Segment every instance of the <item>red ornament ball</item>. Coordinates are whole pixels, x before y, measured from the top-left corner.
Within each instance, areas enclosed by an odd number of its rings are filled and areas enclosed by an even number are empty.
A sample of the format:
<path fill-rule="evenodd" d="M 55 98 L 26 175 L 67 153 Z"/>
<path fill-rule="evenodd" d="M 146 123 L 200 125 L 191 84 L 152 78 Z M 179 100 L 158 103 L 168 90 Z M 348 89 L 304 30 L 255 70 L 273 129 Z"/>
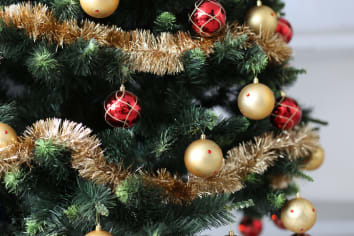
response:
<path fill-rule="evenodd" d="M 277 215 L 273 214 L 271 218 L 273 222 L 278 228 L 282 229 L 286 229 L 286 228 L 281 220 Z"/>
<path fill-rule="evenodd" d="M 239 226 L 239 230 L 242 234 L 244 236 L 257 236 L 261 234 L 263 227 L 262 221 L 257 219 L 253 219 L 248 217 L 244 217 L 240 223 Z"/>
<path fill-rule="evenodd" d="M 204 37 L 211 37 L 217 33 L 224 28 L 226 21 L 226 12 L 222 5 L 218 2 L 214 0 L 201 0 L 195 3 L 195 8 L 190 17 L 190 20 L 192 24 L 192 28 L 199 34 Z"/>
<path fill-rule="evenodd" d="M 108 96 L 104 104 L 105 112 L 105 119 L 108 124 L 113 127 L 119 127 L 130 128 L 138 122 L 140 118 L 141 107 L 138 102 L 138 98 L 132 93 L 126 91 L 124 87 L 122 86 L 120 91 L 117 91 Z"/>
<path fill-rule="evenodd" d="M 295 127 L 301 120 L 302 116 L 302 112 L 301 108 L 297 102 L 294 99 L 286 97 L 282 97 L 277 100 L 276 105 L 272 113 L 270 118 L 272 122 L 277 128 L 285 130 L 291 129 Z"/>
<path fill-rule="evenodd" d="M 293 30 L 291 25 L 287 20 L 283 18 L 279 18 L 276 30 L 277 34 L 278 33 L 281 35 L 285 42 L 289 43 L 291 40 L 293 36 Z"/>

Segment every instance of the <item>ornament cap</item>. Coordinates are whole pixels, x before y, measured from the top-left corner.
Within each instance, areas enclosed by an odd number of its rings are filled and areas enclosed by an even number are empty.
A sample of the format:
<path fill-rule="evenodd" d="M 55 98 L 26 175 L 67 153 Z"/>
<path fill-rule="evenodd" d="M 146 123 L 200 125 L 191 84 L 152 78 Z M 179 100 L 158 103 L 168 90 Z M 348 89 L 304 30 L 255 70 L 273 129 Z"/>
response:
<path fill-rule="evenodd" d="M 123 92 L 125 92 L 125 85 L 123 83 L 120 87 L 120 91 Z"/>
<path fill-rule="evenodd" d="M 96 231 L 102 231 L 102 228 L 100 224 L 99 223 L 96 227 Z"/>
<path fill-rule="evenodd" d="M 259 81 L 258 77 L 255 77 L 253 81 L 254 84 L 258 84 L 259 82 Z"/>
<path fill-rule="evenodd" d="M 281 97 L 286 97 L 286 93 L 283 89 L 281 92 Z"/>
<path fill-rule="evenodd" d="M 228 236 L 235 236 L 235 233 L 232 231 L 230 231 Z"/>
<path fill-rule="evenodd" d="M 257 0 L 257 5 L 258 7 L 262 6 L 262 1 L 261 0 Z"/>
<path fill-rule="evenodd" d="M 299 192 L 296 194 L 296 198 L 301 198 L 301 194 Z"/>
<path fill-rule="evenodd" d="M 206 135 L 203 133 L 200 138 L 200 139 L 205 140 L 206 139 Z"/>

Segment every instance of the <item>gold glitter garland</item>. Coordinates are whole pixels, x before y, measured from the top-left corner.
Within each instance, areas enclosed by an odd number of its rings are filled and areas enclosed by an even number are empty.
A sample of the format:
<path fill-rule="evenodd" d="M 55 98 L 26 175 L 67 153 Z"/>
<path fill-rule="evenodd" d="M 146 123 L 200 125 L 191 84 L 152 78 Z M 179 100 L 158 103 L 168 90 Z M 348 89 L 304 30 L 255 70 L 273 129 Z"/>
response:
<path fill-rule="evenodd" d="M 177 203 L 188 202 L 196 198 L 204 195 L 220 193 L 232 193 L 240 190 L 243 186 L 244 179 L 251 173 L 263 174 L 280 156 L 287 155 L 292 161 L 308 155 L 313 151 L 317 149 L 319 136 L 307 127 L 302 127 L 289 131 L 284 131 L 276 136 L 271 132 L 255 138 L 251 141 L 242 144 L 230 150 L 227 154 L 227 158 L 222 169 L 217 175 L 210 178 L 201 178 L 190 175 L 187 182 L 182 181 L 179 177 L 174 176 L 165 169 L 158 170 L 155 174 L 144 172 L 135 173 L 119 164 L 108 164 L 104 156 L 99 139 L 92 135 L 92 131 L 81 124 L 69 121 L 63 121 L 60 119 L 49 119 L 36 122 L 32 127 L 27 128 L 22 137 L 15 143 L 7 147 L 0 150 L 0 174 L 18 169 L 24 164 L 30 165 L 34 157 L 35 141 L 39 139 L 50 140 L 55 144 L 65 146 L 72 154 L 72 167 L 78 171 L 81 177 L 103 184 L 107 184 L 114 189 L 124 180 L 130 176 L 137 175 L 141 175 L 145 182 L 151 184 L 162 187 L 166 196 L 162 196 L 172 202 Z"/>
<path fill-rule="evenodd" d="M 8 6 L 0 11 L 0 17 L 6 25 L 15 27 L 26 32 L 32 40 L 45 39 L 60 46 L 71 44 L 79 38 L 86 40 L 95 39 L 100 45 L 110 47 L 120 48 L 129 55 L 129 59 L 130 69 L 141 72 L 153 73 L 157 75 L 174 74 L 185 71 L 181 58 L 184 52 L 196 48 L 200 48 L 208 55 L 213 52 L 214 42 L 221 42 L 225 40 L 226 32 L 229 31 L 234 38 L 244 34 L 248 35 L 248 46 L 255 42 L 262 47 L 266 53 L 270 62 L 281 64 L 290 58 L 292 51 L 284 41 L 277 35 L 258 37 L 248 27 L 233 25 L 227 27 L 224 32 L 217 37 L 211 38 L 193 38 L 188 32 L 179 32 L 175 34 L 167 33 L 162 33 L 158 36 L 154 36 L 149 30 L 141 30 L 125 31 L 115 26 L 108 26 L 102 25 L 86 20 L 80 24 L 73 20 L 60 22 L 54 16 L 53 12 L 48 9 L 46 5 L 40 4 L 22 3 Z"/>

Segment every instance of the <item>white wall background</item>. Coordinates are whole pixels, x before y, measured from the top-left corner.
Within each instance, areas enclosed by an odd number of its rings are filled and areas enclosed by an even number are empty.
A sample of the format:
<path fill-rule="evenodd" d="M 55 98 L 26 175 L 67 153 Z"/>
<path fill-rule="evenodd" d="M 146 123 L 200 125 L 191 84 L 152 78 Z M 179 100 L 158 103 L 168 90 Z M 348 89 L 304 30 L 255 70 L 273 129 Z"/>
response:
<path fill-rule="evenodd" d="M 315 226 L 309 233 L 313 236 L 354 236 L 354 115 L 354 0 L 285 0 L 287 5 L 285 10 L 287 19 L 292 23 L 295 33 L 293 40 L 290 44 L 294 49 L 295 53 L 294 59 L 291 64 L 303 68 L 307 69 L 307 74 L 300 77 L 295 85 L 287 90 L 288 95 L 295 98 L 302 104 L 314 108 L 313 116 L 329 121 L 330 125 L 321 129 L 321 142 L 326 152 L 326 159 L 324 164 L 320 169 L 309 173 L 315 179 L 315 183 L 301 182 L 302 196 L 314 202 L 318 210 L 318 221 Z M 290 235 L 292 233 L 275 228 L 269 220 L 265 219 L 264 236 L 275 236 Z M 220 236 L 227 234 L 229 227 L 224 227 L 204 232 L 200 235 Z M 237 234 L 237 221 L 232 227 Z"/>

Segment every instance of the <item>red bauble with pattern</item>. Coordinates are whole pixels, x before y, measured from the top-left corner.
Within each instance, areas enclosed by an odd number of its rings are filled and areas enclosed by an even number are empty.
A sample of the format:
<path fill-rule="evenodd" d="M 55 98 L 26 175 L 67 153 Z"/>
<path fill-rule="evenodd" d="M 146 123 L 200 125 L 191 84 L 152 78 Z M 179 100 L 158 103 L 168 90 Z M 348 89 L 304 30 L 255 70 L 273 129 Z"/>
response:
<path fill-rule="evenodd" d="M 253 219 L 248 217 L 244 217 L 240 223 L 239 226 L 239 230 L 242 234 L 244 236 L 257 236 L 261 234 L 263 227 L 262 221 L 257 219 Z"/>
<path fill-rule="evenodd" d="M 222 5 L 218 2 L 214 0 L 201 0 L 195 3 L 195 8 L 190 17 L 190 20 L 192 24 L 192 28 L 199 34 L 204 37 L 211 37 L 218 33 L 219 31 L 223 29 L 226 23 L 226 12 Z"/>
<path fill-rule="evenodd" d="M 272 122 L 277 128 L 285 130 L 291 129 L 295 127 L 301 120 L 302 116 L 302 112 L 301 108 L 297 102 L 294 99 L 286 97 L 282 97 L 277 100 L 277 101 L 274 109 L 270 117 L 270 118 Z"/>
<path fill-rule="evenodd" d="M 119 127 L 130 128 L 138 122 L 140 118 L 141 107 L 138 102 L 138 98 L 134 94 L 127 91 L 122 87 L 120 91 L 117 91 L 111 94 L 106 100 L 104 104 L 105 112 L 105 119 L 108 124 L 113 127 Z"/>
<path fill-rule="evenodd" d="M 283 18 L 279 18 L 276 30 L 277 34 L 278 33 L 281 35 L 285 42 L 289 43 L 291 40 L 293 36 L 293 30 L 291 25 L 287 20 Z"/>
<path fill-rule="evenodd" d="M 278 228 L 286 230 L 286 228 L 281 220 L 277 215 L 273 214 L 271 218 L 273 222 Z"/>

